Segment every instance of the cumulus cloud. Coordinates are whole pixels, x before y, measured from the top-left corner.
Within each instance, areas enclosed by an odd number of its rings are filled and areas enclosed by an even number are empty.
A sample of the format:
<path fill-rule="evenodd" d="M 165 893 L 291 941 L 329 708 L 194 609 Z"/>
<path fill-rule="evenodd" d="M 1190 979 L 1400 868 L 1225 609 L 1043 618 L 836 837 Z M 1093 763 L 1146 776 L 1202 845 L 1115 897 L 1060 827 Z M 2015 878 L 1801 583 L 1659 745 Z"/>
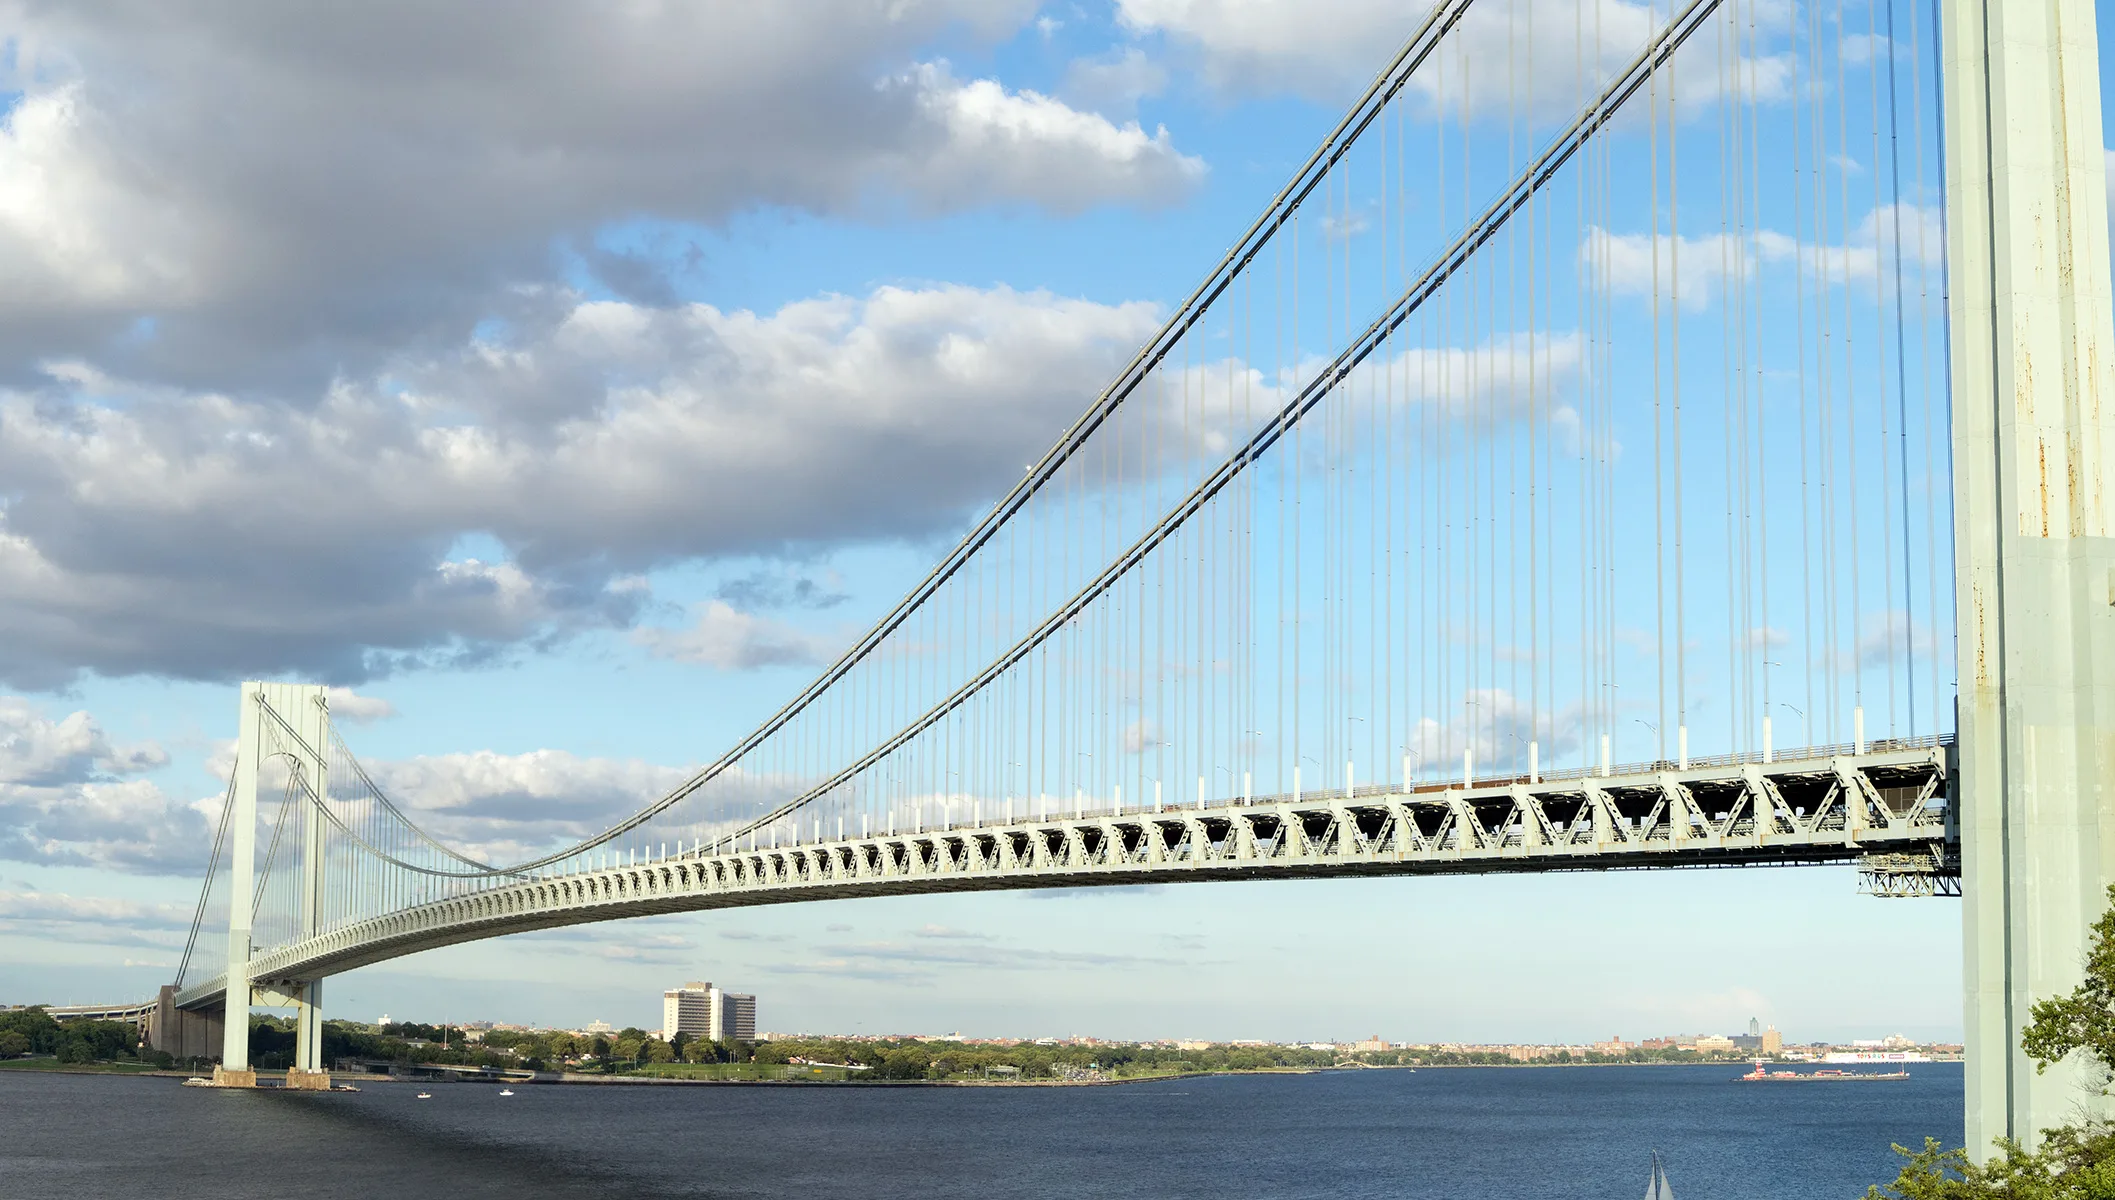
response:
<path fill-rule="evenodd" d="M 1135 120 L 1119 126 L 1101 115 L 1079 111 L 1059 100 L 1030 91 L 1013 94 L 991 79 L 958 84 L 943 66 L 927 64 L 905 80 L 918 94 L 921 111 L 946 134 L 943 148 L 918 166 L 919 191 L 928 204 L 954 206 L 963 195 L 992 190 L 1004 197 L 1034 200 L 1060 210 L 1080 210 L 1115 193 L 1139 200 L 1182 196 L 1205 175 L 1204 161 L 1176 152 L 1165 126 L 1148 135 Z"/>
<path fill-rule="evenodd" d="M 0 859 L 59 865 L 103 867 L 156 873 L 183 873 L 201 868 L 208 852 L 211 833 L 205 809 L 213 809 L 219 797 L 192 803 L 173 800 L 151 781 L 137 777 L 168 764 L 168 753 L 153 743 L 130 745 L 114 742 L 90 714 L 78 711 L 56 719 L 24 699 L 0 696 Z"/>
<path fill-rule="evenodd" d="M 145 0 L 0 8 L 0 35 L 20 64 L 1 88 L 23 92 L 0 127 L 0 377 L 54 355 L 99 355 L 124 374 L 212 388 L 324 384 L 340 373 L 366 374 L 411 348 L 449 342 L 502 310 L 508 289 L 553 276 L 552 246 L 581 245 L 591 265 L 604 227 L 644 219 L 706 227 L 764 205 L 853 215 L 902 201 L 935 211 L 1011 201 L 1071 210 L 1107 201 L 1161 204 L 1181 196 L 1203 169 L 1167 138 L 988 80 L 961 80 L 925 53 L 938 39 L 989 43 L 1032 18 L 1030 0 L 935 0 L 885 5 L 849 0 L 752 5 L 630 5 L 604 11 L 548 0 L 520 3 L 227 6 L 184 12 Z"/>
<path fill-rule="evenodd" d="M 634 631 L 633 639 L 657 657 L 729 670 L 745 670 L 771 666 L 815 666 L 829 661 L 843 639 L 807 632 L 784 622 L 739 611 L 720 599 L 699 606 L 696 622 L 684 629 L 648 627 Z"/>
<path fill-rule="evenodd" d="M 582 757 L 553 749 L 511 755 L 485 751 L 362 763 L 376 784 L 427 833 L 473 857 L 496 862 L 520 861 L 598 833 L 664 795 L 691 773 L 692 768 L 659 766 L 640 761 Z"/>
<path fill-rule="evenodd" d="M 1410 89 L 1431 112 L 1490 116 L 1519 111 L 1544 119 L 1578 110 L 1602 81 L 1629 62 L 1665 22 L 1664 9 L 1638 0 L 1516 0 L 1472 5 L 1442 48 L 1413 79 Z M 1414 31 L 1426 6 L 1407 7 L 1392 0 L 1341 0 L 1321 19 L 1305 0 L 1118 0 L 1118 20 L 1137 34 L 1159 34 L 1195 58 L 1201 75 L 1216 89 L 1244 93 L 1290 91 L 1337 99 L 1370 80 Z M 1709 28 L 1696 40 L 1707 48 L 1677 55 L 1674 78 L 1683 104 L 1694 114 L 1723 90 Z M 1765 102 L 1786 96 L 1791 88 L 1796 59 L 1784 49 L 1770 49 L 1740 61 L 1740 85 Z M 1793 8 L 1789 0 L 1762 0 L 1749 11 L 1765 39 L 1788 43 Z"/>
<path fill-rule="evenodd" d="M 189 928 L 192 912 L 184 907 L 108 897 L 81 896 L 33 890 L 16 891 L 0 890 L 0 931 L 60 943 L 135 947 L 166 951 L 178 946 Z M 125 959 L 124 966 L 174 966 L 173 962 Z"/>
<path fill-rule="evenodd" d="M 1751 276 L 1759 256 L 1751 243 L 1732 234 L 1708 234 L 1694 237 L 1670 234 L 1618 234 L 1590 225 L 1578 251 L 1582 271 L 1596 286 L 1622 296 L 1651 296 L 1654 292 L 1687 311 L 1703 311 L 1727 287 L 1739 287 Z"/>
<path fill-rule="evenodd" d="M 1942 219 L 1936 208 L 1903 203 L 1879 206 L 1866 214 L 1842 243 L 1801 240 L 1766 228 L 1745 236 L 1728 233 L 1688 235 L 1613 232 L 1590 225 L 1576 254 L 1581 270 L 1595 285 L 1624 296 L 1650 296 L 1654 291 L 1688 311 L 1701 311 L 1719 299 L 1729 287 L 1741 287 L 1767 265 L 1796 267 L 1815 280 L 1835 286 L 1871 280 L 1880 272 L 1893 270 L 1898 246 L 1904 275 L 1941 268 L 1945 253 Z"/>
<path fill-rule="evenodd" d="M 0 920 L 53 922 L 122 923 L 138 927 L 165 929 L 188 929 L 192 912 L 178 906 L 107 897 L 87 897 L 40 891 L 0 891 Z"/>
<path fill-rule="evenodd" d="M 1409 744 L 1413 770 L 1429 777 L 1458 779 L 1464 749 L 1471 752 L 1474 772 L 1526 770 L 1530 743 L 1539 741 L 1542 763 L 1552 763 L 1558 755 L 1577 750 L 1582 726 L 1576 709 L 1539 713 L 1505 688 L 1473 689 L 1464 695 L 1461 714 L 1445 721 L 1422 717 L 1411 732 Z"/>
<path fill-rule="evenodd" d="M 365 724 L 395 716 L 397 711 L 387 699 L 360 695 L 348 688 L 332 687 L 325 690 L 333 722 Z"/>
<path fill-rule="evenodd" d="M 1068 420 L 1154 322 L 1150 306 L 1089 304 L 1036 293 L 925 286 L 819 298 L 762 314 L 679 302 L 675 278 L 698 267 L 698 238 L 740 214 L 779 209 L 854 219 L 1005 204 L 1068 213 L 1107 203 L 1159 206 L 1182 198 L 1206 170 L 1169 135 L 991 79 L 959 77 L 938 52 L 1011 37 L 1036 16 L 1033 0 L 813 0 L 767 5 L 632 5 L 600 13 L 552 0 L 519 3 L 233 6 L 183 13 L 146 0 L 0 6 L 0 439 L 0 682 L 51 689 L 87 672 L 209 679 L 294 674 L 345 685 L 410 666 L 473 664 L 636 622 L 652 602 L 637 573 L 666 563 L 928 533 L 955 524 Z M 348 718 L 384 715 L 350 700 Z"/>
<path fill-rule="evenodd" d="M 1016 476 L 1159 319 L 1151 304 L 1102 305 L 1038 292 L 936 286 L 803 300 L 769 313 L 550 297 L 538 325 L 400 366 L 389 380 L 344 381 L 314 409 L 164 388 L 127 387 L 93 372 L 58 371 L 47 392 L 0 393 L 0 472 L 11 492 L 0 504 L 0 679 L 51 687 L 82 669 L 218 679 L 292 673 L 348 684 L 411 663 L 478 661 L 516 647 L 634 623 L 650 599 L 633 573 L 665 562 L 924 535 L 952 526 Z M 448 556 L 465 534 L 483 532 L 504 545 L 509 561 Z"/>
<path fill-rule="evenodd" d="M 19 698 L 0 697 L 0 859 L 197 878 L 203 871 L 221 809 L 222 793 L 179 802 L 139 775 L 166 765 L 169 756 L 158 746 L 115 743 L 87 712 L 55 718 Z M 696 769 L 541 750 L 518 754 L 480 752 L 362 762 L 375 784 L 428 833 L 474 857 L 505 862 L 536 856 L 598 833 L 665 795 Z M 735 770 L 710 803 L 745 812 L 755 810 L 764 791 L 776 798 L 793 786 L 784 781 L 769 783 Z M 21 884 L 19 893 L 0 889 L 0 916 L 26 917 L 32 899 L 41 896 L 38 920 L 60 920 L 49 896 Z M 96 919 L 97 910 L 77 907 L 75 919 Z M 342 804 L 351 793 L 334 785 L 333 793 Z M 277 786 L 268 781 L 262 792 L 276 796 Z"/>
<path fill-rule="evenodd" d="M 1150 58 L 1138 46 L 1123 46 L 1098 56 L 1079 58 L 1069 64 L 1061 94 L 1069 101 L 1102 113 L 1127 115 L 1133 112 L 1141 100 L 1160 94 L 1168 85 L 1168 72 L 1164 66 Z"/>

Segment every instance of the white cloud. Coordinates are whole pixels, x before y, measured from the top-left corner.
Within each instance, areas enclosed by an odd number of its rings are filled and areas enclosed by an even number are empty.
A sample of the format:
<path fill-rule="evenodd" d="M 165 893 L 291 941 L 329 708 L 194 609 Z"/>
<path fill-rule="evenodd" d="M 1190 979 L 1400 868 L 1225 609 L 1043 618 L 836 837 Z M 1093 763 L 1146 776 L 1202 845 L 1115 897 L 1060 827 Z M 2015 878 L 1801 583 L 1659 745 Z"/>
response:
<path fill-rule="evenodd" d="M 0 920 L 57 922 L 122 923 L 133 926 L 166 929 L 188 929 L 192 912 L 179 906 L 105 897 L 83 897 L 60 893 L 33 891 L 16 892 L 0 890 Z"/>
<path fill-rule="evenodd" d="M 1578 265 L 1592 283 L 1624 296 L 1650 296 L 1656 288 L 1663 299 L 1688 311 L 1700 311 L 1718 300 L 1727 288 L 1743 286 L 1765 265 L 1795 265 L 1817 281 L 1834 286 L 1873 279 L 1876 273 L 1893 269 L 1898 243 L 1904 275 L 1941 268 L 1945 254 L 1942 218 L 1936 209 L 1907 203 L 1883 205 L 1868 212 L 1846 240 L 1840 243 L 1805 242 L 1766 228 L 1745 237 L 1730 233 L 1709 233 L 1698 236 L 1636 233 L 1619 234 L 1590 225 L 1578 249 Z"/>
<path fill-rule="evenodd" d="M 909 78 L 918 89 L 920 109 L 947 134 L 944 149 L 917 166 L 915 177 L 919 194 L 935 206 L 956 207 L 963 196 L 985 191 L 1001 198 L 1029 200 L 1070 212 L 1113 198 L 1149 203 L 1170 201 L 1183 195 L 1206 174 L 1203 160 L 1177 153 L 1164 126 L 1148 136 L 1135 120 L 1120 125 L 1033 91 L 1009 92 L 992 79 L 956 83 L 943 65 L 923 65 Z"/>
<path fill-rule="evenodd" d="M 168 952 L 177 948 L 188 929 L 193 911 L 188 907 L 109 897 L 79 896 L 38 890 L 0 891 L 0 932 L 59 944 L 117 946 Z M 158 957 L 151 960 L 123 958 L 124 966 L 170 967 L 175 964 Z"/>
<path fill-rule="evenodd" d="M 136 776 L 167 765 L 168 754 L 153 743 L 127 745 L 113 742 L 90 714 L 78 711 L 56 720 L 31 703 L 16 697 L 0 697 L 0 859 L 43 863 L 179 873 L 197 868 L 206 859 L 211 831 L 202 810 L 219 799 L 192 804 L 173 801 L 152 782 Z"/>
<path fill-rule="evenodd" d="M 1863 66 L 1876 60 L 1892 57 L 1895 52 L 1894 43 L 1884 36 L 1867 33 L 1848 33 L 1841 38 L 1839 54 L 1846 65 Z"/>
<path fill-rule="evenodd" d="M 1181 197 L 1204 169 L 1168 139 L 990 80 L 960 81 L 929 54 L 936 43 L 989 44 L 1033 19 L 1029 0 L 807 0 L 799 4 L 633 5 L 595 11 L 553 0 L 441 6 L 397 0 L 351 7 L 295 0 L 265 15 L 239 7 L 182 12 L 145 0 L 94 0 L 74 5 L 0 7 L 0 43 L 33 60 L 10 77 L 22 98 L 0 116 L 0 378 L 19 375 L 41 357 L 92 356 L 119 374 L 212 389 L 282 386 L 316 390 L 460 338 L 483 319 L 506 316 L 512 290 L 552 279 L 554 248 L 570 247 L 613 288 L 666 292 L 661 265 L 597 245 L 607 226 L 650 219 L 689 229 L 769 206 L 857 216 L 905 202 L 940 211 L 1004 201 L 1071 210 L 1107 202 L 1162 204 Z"/>
<path fill-rule="evenodd" d="M 633 640 L 658 657 L 730 670 L 746 670 L 770 666 L 817 666 L 829 661 L 845 639 L 811 633 L 781 621 L 740 611 L 723 601 L 714 600 L 698 607 L 696 621 L 686 629 L 647 627 L 634 631 Z"/>
<path fill-rule="evenodd" d="M 349 688 L 333 687 L 325 689 L 332 721 L 356 724 L 366 724 L 396 716 L 395 706 L 385 699 L 357 694 Z"/>
<path fill-rule="evenodd" d="M 1126 726 L 1122 735 L 1122 747 L 1126 754 L 1138 754 L 1163 744 L 1163 736 L 1157 724 L 1149 719 L 1141 718 Z"/>
<path fill-rule="evenodd" d="M 1624 296 L 1650 296 L 1656 290 L 1668 303 L 1689 311 L 1704 310 L 1728 286 L 1739 287 L 1754 271 L 1758 256 L 1754 248 L 1733 234 L 1707 234 L 1699 237 L 1640 234 L 1616 234 L 1591 225 L 1578 251 L 1581 268 L 1594 285 Z"/>
<path fill-rule="evenodd" d="M 1581 378 L 1585 371 L 1584 340 L 1576 331 L 1540 333 L 1525 332 L 1499 333 L 1471 347 L 1413 347 L 1379 363 L 1369 359 L 1364 388 L 1385 388 L 1392 373 L 1404 404 L 1436 406 L 1449 420 L 1476 420 L 1487 432 L 1489 423 L 1527 419 Z"/>
<path fill-rule="evenodd" d="M 1664 22 L 1664 11 L 1634 0 L 1519 0 L 1472 5 L 1442 49 L 1420 70 L 1410 86 L 1431 111 L 1490 116 L 1520 110 L 1544 119 L 1579 109 L 1600 82 L 1629 62 Z M 1295 90 L 1334 100 L 1370 80 L 1414 31 L 1426 8 L 1384 0 L 1342 0 L 1321 13 L 1308 0 L 1118 0 L 1118 21 L 1138 34 L 1159 33 L 1195 55 L 1204 79 L 1218 89 L 1243 93 Z M 1676 59 L 1676 86 L 1693 119 L 1722 89 L 1717 62 L 1710 51 L 1692 49 Z M 1740 62 L 1740 84 L 1764 102 L 1788 95 L 1795 63 L 1791 53 L 1771 50 Z M 1781 38 L 1793 12 L 1789 0 L 1761 0 L 1749 10 L 1763 35 Z M 1709 28 L 1692 40 L 1708 47 L 1713 39 Z"/>
<path fill-rule="evenodd" d="M 1101 113 L 1129 116 L 1140 101 L 1160 94 L 1168 85 L 1168 73 L 1165 67 L 1150 58 L 1138 46 L 1122 46 L 1098 56 L 1078 58 L 1069 64 L 1061 94 L 1070 102 Z"/>
<path fill-rule="evenodd" d="M 0 697 L 0 859 L 198 878 L 208 856 L 223 797 L 220 793 L 186 802 L 174 801 L 139 773 L 165 765 L 168 757 L 158 746 L 114 744 L 87 712 L 54 719 L 19 698 Z M 540 750 L 511 755 L 484 751 L 361 763 L 378 787 L 430 834 L 472 856 L 515 862 L 591 836 L 658 800 L 695 769 Z M 28 920 L 122 920 L 140 907 L 128 901 L 73 900 L 24 887 L 17 891 L 0 888 L 0 917 Z M 758 781 L 736 770 L 716 794 L 717 802 L 745 812 L 754 805 Z M 341 803 L 351 793 L 333 787 Z"/>
<path fill-rule="evenodd" d="M 362 762 L 373 781 L 421 827 L 444 843 L 474 857 L 501 862 L 520 861 L 598 833 L 661 797 L 690 774 L 690 768 L 657 766 L 639 761 L 579 757 L 563 751 L 540 750 L 514 755 L 485 751 Z"/>
<path fill-rule="evenodd" d="M 1530 742 L 1540 742 L 1541 761 L 1546 764 L 1578 748 L 1581 726 L 1577 709 L 1537 713 L 1505 688 L 1477 689 L 1465 693 L 1460 714 L 1444 722 L 1428 717 L 1420 718 L 1409 738 L 1413 769 L 1429 777 L 1459 778 L 1464 748 L 1471 752 L 1473 769 L 1480 778 L 1487 771 L 1524 770 L 1528 764 Z"/>
<path fill-rule="evenodd" d="M 1151 304 L 1103 305 L 1036 292 L 939 286 L 802 300 L 767 314 L 694 305 L 660 308 L 556 294 L 507 340 L 477 340 L 400 365 L 387 379 L 345 380 L 311 410 L 218 394 L 124 384 L 91 371 L 58 370 L 47 391 L 0 393 L 0 472 L 11 492 L 0 504 L 0 677 L 48 687 L 82 670 L 221 678 L 290 672 L 350 682 L 411 662 L 472 661 L 588 628 L 630 626 L 649 598 L 632 572 L 667 562 L 929 534 L 952 527 L 1017 475 L 1159 320 Z M 471 532 L 498 539 L 511 561 L 447 558 L 448 548 Z"/>
<path fill-rule="evenodd" d="M 166 752 L 153 743 L 115 745 L 90 714 L 80 710 L 54 721 L 24 699 L 16 697 L 0 697 L 0 786 L 31 787 L 66 786 L 159 768 L 169 762 Z"/>

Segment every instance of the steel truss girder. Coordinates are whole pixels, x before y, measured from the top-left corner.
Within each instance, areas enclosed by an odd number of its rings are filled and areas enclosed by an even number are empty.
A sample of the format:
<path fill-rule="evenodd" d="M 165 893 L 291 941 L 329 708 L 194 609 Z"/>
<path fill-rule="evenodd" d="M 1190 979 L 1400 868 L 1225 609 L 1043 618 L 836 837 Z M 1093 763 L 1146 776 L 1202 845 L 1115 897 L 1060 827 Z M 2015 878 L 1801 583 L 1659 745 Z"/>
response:
<path fill-rule="evenodd" d="M 876 895 L 1231 879 L 1773 865 L 1854 860 L 1893 852 L 1945 858 L 1953 826 L 1947 806 L 1951 748 L 1938 746 L 1763 763 L 1741 763 L 1553 779 L 1488 781 L 1469 786 L 1231 800 L 1195 808 L 1095 812 L 668 859 L 507 883 L 473 894 L 414 906 L 260 954 L 251 962 L 251 978 L 311 979 L 430 948 L 508 933 L 659 913 Z M 1947 894 L 1944 883 L 1897 871 L 1884 894 Z M 217 1002 L 225 983 L 215 978 L 178 994 L 182 1008 Z"/>

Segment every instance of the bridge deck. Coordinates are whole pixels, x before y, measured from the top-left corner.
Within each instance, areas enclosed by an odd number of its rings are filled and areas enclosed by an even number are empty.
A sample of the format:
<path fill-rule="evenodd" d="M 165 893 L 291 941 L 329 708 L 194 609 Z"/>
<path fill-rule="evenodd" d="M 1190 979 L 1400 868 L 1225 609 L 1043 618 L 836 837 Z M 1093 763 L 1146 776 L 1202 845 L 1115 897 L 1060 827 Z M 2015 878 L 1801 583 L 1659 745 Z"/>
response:
<path fill-rule="evenodd" d="M 1954 842 L 1949 746 L 1933 743 L 1762 762 L 1723 760 L 1677 769 L 1665 762 L 1601 775 L 1478 781 L 1474 784 L 1230 799 L 1178 807 L 1112 808 L 712 853 L 688 853 L 562 876 L 523 879 L 464 896 L 422 904 L 258 954 L 251 971 L 255 982 L 312 979 L 431 948 L 515 932 L 661 913 L 875 895 L 1235 879 L 1768 865 L 1839 861 Z M 226 984 L 216 977 L 178 993 L 182 1008 L 217 1004 Z"/>

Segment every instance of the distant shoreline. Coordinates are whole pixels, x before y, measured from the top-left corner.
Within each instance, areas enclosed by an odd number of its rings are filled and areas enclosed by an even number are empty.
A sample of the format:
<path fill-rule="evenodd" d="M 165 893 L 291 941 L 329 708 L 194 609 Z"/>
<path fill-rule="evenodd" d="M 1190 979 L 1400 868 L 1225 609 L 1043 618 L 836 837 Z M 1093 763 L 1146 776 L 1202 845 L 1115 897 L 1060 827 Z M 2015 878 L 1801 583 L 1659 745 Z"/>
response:
<path fill-rule="evenodd" d="M 332 1073 L 333 1082 L 363 1086 L 367 1084 L 476 1084 L 490 1086 L 536 1086 L 828 1087 L 833 1088 L 915 1087 L 1031 1088 L 1116 1086 L 1213 1077 L 1299 1075 L 1363 1071 L 1391 1071 L 1631 1067 L 1741 1067 L 1753 1060 L 1733 1062 L 1525 1062 L 1486 1064 L 1371 1064 L 1214 1071 L 1191 1071 L 1114 1078 L 1009 1080 L 989 1079 L 932 1080 L 926 1079 L 719 1079 L 593 1074 L 570 1072 L 533 1079 L 499 1077 L 453 1078 L 438 1076 Z M 0 1065 L 0 1075 L 18 1074 L 187 1079 L 198 1073 L 180 1070 L 137 1070 L 108 1066 L 59 1065 L 26 1068 Z M 1915 1063 L 1847 1064 L 1855 1066 L 1888 1065 L 1905 1069 L 1960 1064 L 1962 1059 L 1950 1058 Z M 258 1090 L 275 1091 L 284 1071 L 258 1071 L 259 1081 L 273 1084 Z M 1825 1065 L 1812 1063 L 1787 1063 L 1791 1066 Z"/>

